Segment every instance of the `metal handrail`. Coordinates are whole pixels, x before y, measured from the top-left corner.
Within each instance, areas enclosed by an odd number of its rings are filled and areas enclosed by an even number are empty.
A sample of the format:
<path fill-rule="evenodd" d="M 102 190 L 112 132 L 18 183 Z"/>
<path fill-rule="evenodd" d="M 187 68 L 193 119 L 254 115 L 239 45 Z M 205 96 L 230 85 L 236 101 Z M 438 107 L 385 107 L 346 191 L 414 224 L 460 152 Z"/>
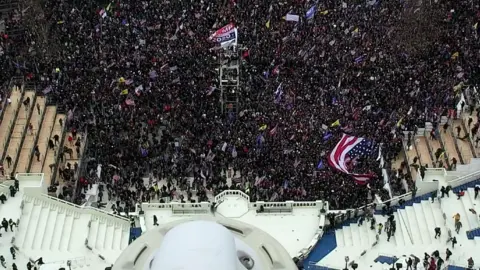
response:
<path fill-rule="evenodd" d="M 40 134 L 40 133 L 45 115 L 46 109 L 46 105 L 45 105 L 42 110 L 40 114 L 39 121 L 38 125 L 37 132 L 35 135 L 34 146 L 37 146 Z M 33 147 L 30 152 L 28 161 L 27 170 L 29 172 L 30 172 L 32 165 L 33 162 L 32 161 L 33 156 L 35 147 Z M 42 168 L 43 170 L 43 165 Z M 48 144 L 48 141 L 47 142 Z"/>
<path fill-rule="evenodd" d="M 448 168 L 450 168 L 450 160 L 449 155 L 446 149 L 446 147 L 442 133 L 442 132 L 439 127 L 437 127 L 439 136 L 439 141 L 442 148 L 445 154 L 444 160 L 445 159 L 446 161 L 446 165 L 447 163 Z"/>
<path fill-rule="evenodd" d="M 18 146 L 15 160 L 12 172 L 15 172 L 17 168 L 18 162 L 20 157 L 21 149 L 25 140 L 28 130 L 28 126 L 31 120 L 32 115 L 34 112 L 34 105 L 36 102 L 37 95 L 36 94 L 35 87 L 33 93 L 33 95 L 34 95 L 30 105 L 28 109 L 27 110 L 27 116 L 26 125 L 23 130 L 19 145 Z"/>

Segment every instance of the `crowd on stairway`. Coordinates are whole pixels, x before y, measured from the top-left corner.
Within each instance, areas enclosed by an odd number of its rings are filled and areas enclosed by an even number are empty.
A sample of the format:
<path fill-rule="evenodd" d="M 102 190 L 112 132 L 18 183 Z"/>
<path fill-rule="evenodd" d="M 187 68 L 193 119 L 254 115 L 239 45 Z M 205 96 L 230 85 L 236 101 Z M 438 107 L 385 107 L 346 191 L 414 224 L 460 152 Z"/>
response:
<path fill-rule="evenodd" d="M 217 1 L 82 1 L 46 0 L 43 7 L 43 16 L 36 16 L 33 24 L 48 26 L 28 30 L 28 40 L 40 39 L 23 47 L 11 45 L 22 40 L 4 33 L 1 38 L 0 65 L 11 75 L 20 74 L 40 85 L 40 91 L 69 111 L 68 125 L 80 131 L 88 130 L 89 156 L 87 171 L 82 183 L 93 181 L 98 163 L 103 165 L 101 179 L 128 199 L 154 198 L 140 178 L 150 173 L 157 179 L 167 179 L 172 188 L 152 188 L 153 193 L 175 195 L 176 189 L 188 190 L 187 177 L 192 177 L 195 189 L 217 192 L 227 188 L 225 173 L 230 167 L 241 178 L 233 185 L 248 192 L 253 200 L 305 200 L 326 199 L 336 209 L 363 205 L 378 195 L 386 200 L 388 194 L 376 154 L 355 160 L 355 171 L 375 174 L 368 185 L 358 186 L 349 175 L 338 172 L 328 166 L 327 157 L 344 132 L 369 139 L 381 145 L 393 195 L 406 193 L 404 181 L 412 188 L 412 178 L 389 167 L 402 148 L 403 131 L 421 127 L 425 121 L 438 122 L 440 117 L 455 107 L 461 92 L 469 85 L 478 84 L 478 36 L 479 6 L 468 0 L 442 1 L 421 4 L 414 1 L 382 1 L 328 0 L 315 2 L 300 0 L 271 1 L 245 0 Z M 218 89 L 218 52 L 208 36 L 231 21 L 238 27 L 240 56 L 242 61 L 239 112 L 220 113 L 221 93 Z M 300 15 L 298 22 L 284 20 L 287 13 Z M 137 192 L 125 192 L 125 183 L 131 186 L 139 185 Z M 28 19 L 16 19 L 6 23 L 26 24 Z M 280 85 L 282 92 L 276 96 Z"/>

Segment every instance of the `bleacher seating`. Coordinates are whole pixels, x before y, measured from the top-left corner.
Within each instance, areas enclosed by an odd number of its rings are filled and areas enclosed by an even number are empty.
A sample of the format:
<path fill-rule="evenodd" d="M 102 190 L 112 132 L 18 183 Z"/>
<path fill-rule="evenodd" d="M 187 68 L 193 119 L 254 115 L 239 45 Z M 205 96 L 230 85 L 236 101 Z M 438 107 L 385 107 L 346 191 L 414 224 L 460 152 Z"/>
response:
<path fill-rule="evenodd" d="M 15 126 L 15 122 L 17 117 L 17 113 L 19 109 L 22 100 L 23 92 L 23 87 L 19 88 L 13 87 L 10 97 L 12 103 L 6 107 L 0 127 L 0 139 L 1 141 L 0 146 L 0 150 L 1 160 L 4 161 L 6 157 L 6 152 L 8 148 L 9 144 L 10 135 L 12 130 Z M 7 174 L 10 174 L 13 165 L 8 167 L 5 161 L 4 166 Z"/>
<path fill-rule="evenodd" d="M 471 136 L 464 137 L 469 134 L 470 129 L 476 121 L 476 116 L 464 113 L 459 119 L 449 119 L 443 116 L 436 133 L 436 139 L 432 140 L 430 137 L 430 133 L 433 128 L 432 123 L 426 123 L 425 128 L 421 128 L 414 137 L 412 147 L 405 150 L 407 154 L 406 157 L 402 152 L 393 167 L 399 169 L 401 161 L 407 161 L 408 165 L 412 165 L 415 157 L 420 158 L 416 165 L 428 165 L 429 169 L 438 166 L 437 160 L 434 153 L 440 148 L 445 150 L 445 154 L 442 159 L 444 167 L 448 169 L 456 169 L 461 168 L 471 163 L 473 158 L 480 157 L 480 148 L 476 148 Z M 418 172 L 411 166 L 410 169 L 413 180 L 416 180 Z M 453 159 L 457 159 L 457 168 L 451 168 Z M 470 128 L 468 126 L 468 120 L 470 117 L 475 118 Z M 444 124 L 448 122 L 448 127 L 445 131 Z M 406 138 L 404 144 L 406 145 Z"/>
<path fill-rule="evenodd" d="M 29 123 L 33 124 L 32 125 L 32 130 L 28 129 L 22 145 L 16 171 L 21 172 L 27 172 L 29 164 L 30 159 L 34 156 L 34 150 L 36 140 L 38 137 L 38 132 L 43 120 L 43 114 L 45 107 L 46 102 L 45 97 L 38 96 L 35 103 L 32 108 L 31 117 Z"/>
<path fill-rule="evenodd" d="M 48 142 L 50 138 L 50 135 L 52 132 L 53 127 L 55 123 L 55 117 L 58 109 L 54 106 L 46 106 L 45 113 L 40 131 L 38 140 L 37 145 L 38 145 L 41 157 L 40 158 L 40 162 L 38 162 L 36 158 L 32 155 L 31 162 L 31 166 L 30 173 L 41 173 L 43 168 L 43 164 L 47 153 L 48 146 Z"/>
<path fill-rule="evenodd" d="M 51 183 L 52 175 L 57 173 L 59 166 L 56 166 L 60 151 L 63 151 L 63 145 L 65 134 L 66 115 L 58 110 L 57 106 L 49 104 L 47 98 L 41 94 L 37 95 L 35 91 L 35 85 L 31 84 L 24 85 L 20 83 L 21 87 L 13 86 L 10 96 L 11 104 L 7 106 L 1 116 L 0 129 L 0 156 L 7 175 L 14 173 L 44 173 L 44 178 L 49 186 Z M 50 150 L 48 146 L 49 139 L 55 142 L 54 135 L 58 135 L 59 141 L 54 150 Z M 37 158 L 34 153 L 35 146 L 38 146 L 41 157 Z M 30 97 L 30 103 L 28 107 L 23 105 L 23 101 Z M 79 163 L 79 158 L 74 150 L 73 160 Z M 12 159 L 11 166 L 8 166 L 6 159 L 7 155 Z M 65 155 L 64 162 L 70 155 Z M 28 128 L 31 122 L 32 129 Z M 84 149 L 82 146 L 80 154 Z"/>
<path fill-rule="evenodd" d="M 63 151 L 63 147 L 61 144 L 54 150 L 47 150 L 47 151 L 43 165 L 42 171 L 44 174 L 44 179 L 50 183 L 52 174 L 54 173 L 50 167 L 50 165 L 55 164 L 59 153 L 61 153 L 58 151 Z M 65 114 L 57 114 L 55 120 L 53 129 L 49 136 L 50 140 L 54 141 L 54 136 L 58 134 L 61 139 L 62 137 L 66 118 Z M 62 122 L 63 124 L 60 123 Z M 47 142 L 48 144 L 48 139 Z"/>

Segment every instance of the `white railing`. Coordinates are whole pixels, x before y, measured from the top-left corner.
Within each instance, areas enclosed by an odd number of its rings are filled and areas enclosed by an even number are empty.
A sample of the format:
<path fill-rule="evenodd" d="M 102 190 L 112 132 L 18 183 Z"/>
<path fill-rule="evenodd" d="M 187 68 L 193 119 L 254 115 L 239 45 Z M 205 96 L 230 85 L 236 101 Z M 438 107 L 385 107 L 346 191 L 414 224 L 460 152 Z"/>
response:
<path fill-rule="evenodd" d="M 452 187 L 456 187 L 470 182 L 475 180 L 480 179 L 480 170 L 460 177 L 459 177 L 456 179 L 449 181 L 448 180 L 448 184 L 452 186 Z"/>
<path fill-rule="evenodd" d="M 123 226 L 130 227 L 130 219 L 116 215 L 100 209 L 87 206 L 88 207 L 83 207 L 42 193 L 41 188 L 30 187 L 28 188 L 24 188 L 24 199 L 38 199 L 50 203 L 59 207 L 65 208 L 75 213 L 82 214 L 89 214 L 98 218 L 103 218 L 110 222 Z"/>
<path fill-rule="evenodd" d="M 324 233 L 325 215 L 320 213 L 323 208 L 327 214 L 328 210 L 328 202 L 320 201 L 303 201 L 297 202 L 293 201 L 279 202 L 264 202 L 260 201 L 254 202 L 250 202 L 250 197 L 242 191 L 236 190 L 226 190 L 215 196 L 214 201 L 217 203 L 223 202 L 226 196 L 234 196 L 239 197 L 247 201 L 249 210 L 256 210 L 262 206 L 269 208 L 274 208 L 283 209 L 287 208 L 292 209 L 306 209 L 304 208 L 318 209 L 319 216 L 319 222 L 317 229 L 313 238 L 308 246 L 299 251 L 297 257 L 302 258 L 306 258 L 311 251 L 316 245 Z M 198 209 L 209 210 L 211 203 L 177 203 L 174 202 L 170 203 L 143 203 L 141 209 L 145 211 L 150 210 L 192 210 Z"/>
<path fill-rule="evenodd" d="M 222 199 L 227 196 L 239 196 L 247 200 L 247 202 L 250 202 L 250 197 L 246 194 L 243 192 L 239 190 L 226 190 L 222 192 L 215 196 L 214 200 L 217 204 L 218 203 L 224 200 Z"/>

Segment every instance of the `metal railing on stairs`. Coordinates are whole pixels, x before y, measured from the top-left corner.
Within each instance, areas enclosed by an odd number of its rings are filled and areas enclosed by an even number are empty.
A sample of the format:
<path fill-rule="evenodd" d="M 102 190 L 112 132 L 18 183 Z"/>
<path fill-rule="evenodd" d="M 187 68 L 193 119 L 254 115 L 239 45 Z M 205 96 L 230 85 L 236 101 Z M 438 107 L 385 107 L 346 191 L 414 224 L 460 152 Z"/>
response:
<path fill-rule="evenodd" d="M 427 148 L 430 156 L 430 160 L 432 161 L 432 165 L 434 165 L 435 157 L 434 157 L 432 149 L 430 144 L 429 143 L 429 138 L 427 133 L 427 129 L 424 130 L 424 135 L 426 143 Z"/>
<path fill-rule="evenodd" d="M 3 163 L 3 161 L 6 157 L 6 156 L 8 149 L 8 145 L 9 145 L 13 129 L 12 131 L 12 129 L 14 126 L 19 113 L 21 107 L 21 103 L 19 103 L 23 100 L 24 92 L 24 87 L 23 85 L 16 91 L 21 91 L 20 97 L 18 100 L 17 105 L 18 105 L 15 109 L 14 116 L 9 123 L 7 130 L 7 138 L 4 144 L 4 146 L 1 160 Z"/>
<path fill-rule="evenodd" d="M 33 144 L 35 147 L 38 143 L 39 137 L 40 137 L 40 133 L 45 115 L 46 109 L 46 104 L 41 110 L 39 120 L 38 118 L 37 132 L 33 135 L 35 139 Z M 27 168 L 27 172 L 30 172 L 32 164 L 32 161 L 34 153 L 35 148 L 33 147 L 30 152 L 29 154 Z M 48 145 L 48 140 L 47 142 L 47 147 Z M 37 94 L 38 96 L 38 91 Z"/>
<path fill-rule="evenodd" d="M 50 181 L 51 185 L 54 185 L 59 166 L 60 160 L 60 151 L 64 152 L 63 151 L 67 129 L 68 121 L 64 121 L 61 136 L 60 134 L 61 138 L 59 145 L 59 146 L 55 151 L 54 155 L 55 153 L 54 160 L 55 158 L 53 173 L 52 173 Z M 62 109 L 57 106 L 57 114 L 61 113 L 65 113 Z"/>
<path fill-rule="evenodd" d="M 450 160 L 448 152 L 447 152 L 443 133 L 441 132 L 439 128 L 437 128 L 437 134 L 439 135 L 438 138 L 441 146 L 444 151 L 444 156 L 445 156 L 444 160 L 445 160 L 448 167 L 449 168 L 451 168 L 450 164 Z"/>
<path fill-rule="evenodd" d="M 463 153 L 462 153 L 456 137 L 455 136 L 453 129 L 453 125 L 454 123 L 453 119 L 449 119 L 449 126 L 447 130 L 448 134 L 449 133 L 453 140 L 455 149 L 457 152 L 458 156 L 460 160 L 458 161 L 462 164 L 466 164 L 463 157 Z"/>
<path fill-rule="evenodd" d="M 25 91 L 29 90 L 33 90 L 34 93 L 33 100 L 30 101 L 30 108 L 28 108 L 28 111 L 27 120 L 24 127 L 20 141 L 19 146 L 17 149 L 16 157 L 14 163 L 13 170 L 12 168 L 12 173 L 15 173 L 19 161 L 20 155 L 28 130 L 28 126 L 30 123 L 32 115 L 34 112 L 34 104 L 36 103 L 36 99 L 37 97 L 35 89 L 35 85 L 30 83 L 27 83 Z"/>

